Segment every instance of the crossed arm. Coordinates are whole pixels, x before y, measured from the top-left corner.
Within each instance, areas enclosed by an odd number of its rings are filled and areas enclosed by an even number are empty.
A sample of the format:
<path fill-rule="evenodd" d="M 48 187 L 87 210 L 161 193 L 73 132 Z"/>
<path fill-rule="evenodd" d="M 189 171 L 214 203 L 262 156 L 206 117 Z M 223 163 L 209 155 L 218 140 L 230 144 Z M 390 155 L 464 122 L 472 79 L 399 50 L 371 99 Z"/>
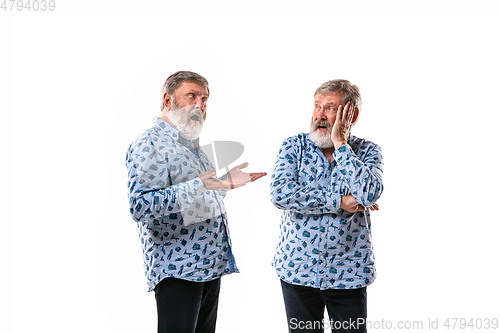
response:
<path fill-rule="evenodd" d="M 356 111 L 354 103 L 350 101 L 344 105 L 339 105 L 337 111 L 335 123 L 332 129 L 331 138 L 335 148 L 334 156 L 340 156 L 340 148 L 347 144 L 353 123 L 354 115 Z M 362 179 L 379 189 L 377 197 L 380 196 L 382 189 L 382 156 L 379 146 L 375 147 L 376 152 L 366 156 L 368 160 L 367 163 L 369 170 L 362 170 L 363 162 L 356 160 L 352 161 L 358 169 L 356 175 L 368 173 L 368 177 Z M 341 208 L 352 213 L 366 210 L 364 204 L 367 202 L 361 198 L 362 204 L 352 195 L 342 196 L 341 204 Z M 350 181 L 351 185 L 361 184 L 361 177 L 356 177 Z M 372 211 L 379 210 L 379 206 L 375 203 L 367 207 Z M 353 157 L 358 157 L 353 154 Z M 365 186 L 365 191 L 367 190 Z"/>

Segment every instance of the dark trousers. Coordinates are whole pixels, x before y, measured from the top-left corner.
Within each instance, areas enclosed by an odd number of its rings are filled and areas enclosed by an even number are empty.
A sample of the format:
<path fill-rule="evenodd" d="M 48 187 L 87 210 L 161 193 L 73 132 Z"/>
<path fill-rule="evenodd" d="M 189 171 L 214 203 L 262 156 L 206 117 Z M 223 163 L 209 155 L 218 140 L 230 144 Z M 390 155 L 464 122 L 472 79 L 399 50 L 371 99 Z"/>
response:
<path fill-rule="evenodd" d="M 313 333 L 318 333 L 323 332 L 323 328 L 331 328 L 332 332 L 339 333 L 349 332 L 350 333 L 366 332 L 367 303 L 366 288 L 354 289 L 338 289 L 320 290 L 316 288 L 293 285 L 285 282 L 281 280 L 282 289 L 288 322 L 289 332 Z M 324 320 L 324 315 L 325 305 L 328 312 L 329 320 Z"/>
<path fill-rule="evenodd" d="M 158 333 L 213 333 L 215 332 L 220 284 L 220 278 L 207 282 L 194 282 L 173 278 L 165 278 L 155 287 L 155 296 L 157 304 L 158 324 Z"/>

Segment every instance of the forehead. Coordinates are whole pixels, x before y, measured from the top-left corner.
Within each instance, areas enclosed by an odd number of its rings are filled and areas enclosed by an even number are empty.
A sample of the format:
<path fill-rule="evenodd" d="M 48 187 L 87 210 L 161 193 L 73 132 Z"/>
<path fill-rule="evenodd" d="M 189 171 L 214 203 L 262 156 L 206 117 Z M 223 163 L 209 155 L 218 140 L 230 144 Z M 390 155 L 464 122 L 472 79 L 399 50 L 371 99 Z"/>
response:
<path fill-rule="evenodd" d="M 208 97 L 208 89 L 204 86 L 195 82 L 183 82 L 176 91 L 176 93 L 180 93 L 182 94 L 194 92 L 195 93 L 203 96 Z"/>
<path fill-rule="evenodd" d="M 314 99 L 315 103 L 324 104 L 338 104 L 336 105 L 342 104 L 342 95 L 339 91 L 334 93 L 326 94 L 322 94 L 320 93 L 316 94 Z"/>

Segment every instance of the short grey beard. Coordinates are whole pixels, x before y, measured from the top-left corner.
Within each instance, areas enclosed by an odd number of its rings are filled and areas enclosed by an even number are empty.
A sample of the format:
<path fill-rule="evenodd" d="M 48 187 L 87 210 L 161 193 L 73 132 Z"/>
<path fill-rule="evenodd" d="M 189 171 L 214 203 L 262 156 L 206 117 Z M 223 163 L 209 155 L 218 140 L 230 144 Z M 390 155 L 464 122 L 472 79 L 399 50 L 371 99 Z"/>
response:
<path fill-rule="evenodd" d="M 334 143 L 331 139 L 331 129 L 329 124 L 325 122 L 317 121 L 315 123 L 311 121 L 310 133 L 310 137 L 311 139 L 319 148 L 324 149 L 334 147 Z M 325 124 L 328 128 L 328 129 L 327 133 L 320 133 L 317 131 L 317 127 L 319 123 Z"/>
<path fill-rule="evenodd" d="M 203 129 L 204 121 L 202 112 L 198 109 L 193 108 L 187 115 L 185 108 L 179 108 L 173 103 L 173 107 L 169 113 L 168 118 L 178 131 L 182 133 L 184 137 L 190 141 L 197 139 L 200 135 Z M 199 117 L 199 123 L 190 124 L 190 117 L 196 113 Z"/>

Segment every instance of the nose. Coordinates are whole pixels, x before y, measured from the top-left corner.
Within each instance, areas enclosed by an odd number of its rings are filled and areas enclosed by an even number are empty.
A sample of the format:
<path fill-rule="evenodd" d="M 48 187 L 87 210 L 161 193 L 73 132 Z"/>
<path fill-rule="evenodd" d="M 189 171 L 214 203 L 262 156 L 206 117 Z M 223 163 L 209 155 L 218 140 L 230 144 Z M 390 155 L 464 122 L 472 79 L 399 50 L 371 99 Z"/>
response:
<path fill-rule="evenodd" d="M 205 112 L 205 104 L 202 99 L 201 97 L 196 100 L 195 108 L 200 109 L 204 115 Z"/>
<path fill-rule="evenodd" d="M 326 116 L 326 114 L 323 107 L 322 106 L 319 110 L 318 112 L 317 110 L 316 116 L 316 120 L 320 120 L 327 119 Z"/>

